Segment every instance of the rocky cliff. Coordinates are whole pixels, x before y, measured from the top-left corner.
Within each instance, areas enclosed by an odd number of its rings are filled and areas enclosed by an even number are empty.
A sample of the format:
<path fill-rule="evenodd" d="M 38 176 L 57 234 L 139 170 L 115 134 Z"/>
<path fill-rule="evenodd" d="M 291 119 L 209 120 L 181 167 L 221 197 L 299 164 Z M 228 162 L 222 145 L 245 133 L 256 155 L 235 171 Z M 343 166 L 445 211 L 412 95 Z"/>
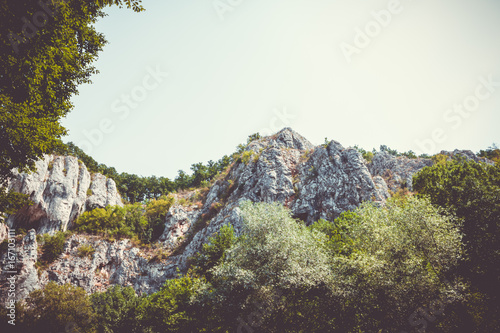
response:
<path fill-rule="evenodd" d="M 66 231 L 77 217 L 87 210 L 110 205 L 122 205 L 121 198 L 117 191 L 115 182 L 99 174 L 90 174 L 85 165 L 76 158 L 71 156 L 57 156 L 47 155 L 42 159 L 36 162 L 36 172 L 30 173 L 20 173 L 14 170 L 14 176 L 9 182 L 9 189 L 29 195 L 34 204 L 9 217 L 7 221 L 8 226 L 12 228 L 35 229 L 38 234 L 45 233 L 53 234 L 59 230 Z"/>
<path fill-rule="evenodd" d="M 232 224 L 237 232 L 241 231 L 240 202 L 247 200 L 258 202 L 279 202 L 290 208 L 293 215 L 309 224 L 321 218 L 331 221 L 344 211 L 354 209 L 363 201 L 370 200 L 382 205 L 390 195 L 390 190 L 395 191 L 403 187 L 411 187 L 412 174 L 433 163 L 430 159 L 411 159 L 404 157 L 396 157 L 384 152 L 377 153 L 369 164 L 356 149 L 343 147 L 340 143 L 333 141 L 326 145 L 315 146 L 291 129 L 285 128 L 277 134 L 251 142 L 237 161 L 214 181 L 205 194 L 203 202 L 199 203 L 199 190 L 175 194 L 179 199 L 166 214 L 165 229 L 158 243 L 151 249 L 135 247 L 129 240 L 109 241 L 90 236 L 72 235 L 66 242 L 63 254 L 47 268 L 37 273 L 31 257 L 22 255 L 21 266 L 25 267 L 18 288 L 26 291 L 41 287 L 50 281 L 75 284 L 90 292 L 103 290 L 112 284 L 131 285 L 139 293 L 150 293 L 158 290 L 164 281 L 187 268 L 188 259 L 198 252 L 204 243 L 225 224 Z M 19 174 L 11 183 L 12 187 L 32 196 L 36 205 L 9 219 L 10 225 L 27 225 L 37 229 L 38 233 L 71 227 L 71 222 L 86 209 L 121 203 L 113 182 L 99 175 L 91 177 L 84 166 L 72 157 L 47 157 L 37 163 L 38 173 L 30 175 Z M 96 251 L 88 256 L 78 256 L 78 249 L 84 245 L 91 245 Z M 30 237 L 24 239 L 18 250 L 22 254 L 26 243 L 32 240 L 34 231 L 29 232 Z M 469 155 L 461 151 L 456 151 L 447 155 Z M 0 235 L 7 232 L 0 229 Z"/>

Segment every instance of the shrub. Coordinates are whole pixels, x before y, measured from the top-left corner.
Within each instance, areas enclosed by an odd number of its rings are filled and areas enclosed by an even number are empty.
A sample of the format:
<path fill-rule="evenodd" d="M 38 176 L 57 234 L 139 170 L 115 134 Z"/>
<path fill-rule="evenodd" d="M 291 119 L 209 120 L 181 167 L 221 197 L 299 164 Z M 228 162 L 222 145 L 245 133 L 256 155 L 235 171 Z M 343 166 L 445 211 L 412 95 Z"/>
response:
<path fill-rule="evenodd" d="M 41 258 L 41 261 L 48 264 L 54 261 L 63 251 L 64 247 L 64 243 L 68 235 L 67 233 L 59 231 L 54 236 L 44 235 L 43 238 L 43 244 L 42 248 L 43 254 Z"/>
<path fill-rule="evenodd" d="M 132 238 L 136 237 L 141 243 L 150 243 L 156 240 L 163 233 L 165 216 L 174 201 L 173 197 L 162 197 L 157 200 L 148 200 L 144 205 L 140 203 L 130 204 L 124 207 L 114 206 L 108 206 L 105 208 L 98 208 L 84 213 L 79 217 L 75 223 L 76 230 L 92 234 L 102 234 L 109 238 Z"/>
<path fill-rule="evenodd" d="M 230 225 L 225 225 L 219 230 L 217 234 L 209 239 L 208 243 L 203 244 L 201 251 L 192 258 L 193 272 L 200 275 L 207 277 L 208 280 L 211 280 L 211 274 L 209 271 L 224 260 L 226 251 L 237 241 L 237 237 L 235 235 L 233 226 L 229 224 Z"/>
<path fill-rule="evenodd" d="M 196 330 L 196 325 L 193 318 L 197 313 L 192 310 L 191 301 L 203 284 L 203 280 L 187 276 L 179 278 L 167 280 L 161 289 L 157 292 L 148 296 L 142 300 L 139 309 L 142 320 L 141 326 L 148 332 L 197 332 L 202 330 Z"/>
<path fill-rule="evenodd" d="M 88 196 L 92 196 L 93 195 L 93 191 L 89 188 L 90 189 L 87 189 L 86 195 Z"/>
<path fill-rule="evenodd" d="M 254 152 L 250 150 L 243 152 L 240 157 L 242 162 L 246 165 L 250 162 L 251 159 L 254 154 Z"/>
<path fill-rule="evenodd" d="M 36 290 L 31 293 L 26 301 L 28 309 L 25 318 L 28 327 L 37 332 L 67 332 L 69 328 L 70 331 L 79 333 L 94 332 L 95 317 L 91 307 L 91 303 L 85 291 L 81 288 L 69 284 L 59 285 L 52 281 L 47 284 L 43 290 Z"/>
<path fill-rule="evenodd" d="M 92 307 L 96 316 L 97 332 L 102 333 L 120 332 L 121 333 L 130 333 L 139 331 L 139 320 L 137 308 L 140 303 L 141 299 L 135 295 L 135 290 L 131 287 L 124 287 L 116 285 L 103 292 L 92 294 L 90 298 L 92 303 Z"/>
<path fill-rule="evenodd" d="M 79 247 L 77 251 L 77 255 L 81 258 L 86 257 L 91 257 L 95 250 L 90 244 L 84 244 Z"/>

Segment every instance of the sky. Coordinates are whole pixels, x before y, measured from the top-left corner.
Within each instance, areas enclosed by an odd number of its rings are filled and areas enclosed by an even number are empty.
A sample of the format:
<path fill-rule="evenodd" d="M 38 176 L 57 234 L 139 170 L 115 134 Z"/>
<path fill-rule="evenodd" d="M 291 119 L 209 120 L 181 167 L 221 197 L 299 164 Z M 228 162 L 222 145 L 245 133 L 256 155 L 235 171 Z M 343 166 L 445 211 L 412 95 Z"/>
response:
<path fill-rule="evenodd" d="M 96 29 L 104 34 L 108 42 L 94 66 L 101 72 L 92 77 L 93 83 L 80 86 L 79 94 L 73 98 L 74 110 L 62 121 L 70 134 L 63 141 L 72 141 L 97 160 L 122 172 L 175 178 L 178 170 L 189 170 L 191 164 L 216 160 L 230 153 L 252 133 L 271 134 L 289 126 L 315 144 L 323 143 L 325 139 L 338 141 L 345 147 L 357 145 L 368 150 L 384 145 L 397 150 L 431 154 L 457 148 L 478 151 L 500 142 L 500 2 L 496 0 L 414 0 L 366 1 L 314 0 L 142 0 L 146 11 L 141 13 L 115 7 L 106 9 L 108 16 L 96 23 Z"/>

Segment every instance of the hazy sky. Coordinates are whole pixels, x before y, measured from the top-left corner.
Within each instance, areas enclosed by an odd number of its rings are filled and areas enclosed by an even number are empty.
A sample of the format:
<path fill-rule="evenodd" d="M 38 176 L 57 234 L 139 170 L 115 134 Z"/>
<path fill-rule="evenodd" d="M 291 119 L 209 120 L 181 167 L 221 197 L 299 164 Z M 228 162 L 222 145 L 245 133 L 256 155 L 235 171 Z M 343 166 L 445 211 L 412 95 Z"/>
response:
<path fill-rule="evenodd" d="M 229 154 L 253 132 L 270 133 L 288 125 L 316 144 L 322 143 L 325 137 L 339 141 L 346 147 L 357 144 L 366 149 L 378 148 L 382 143 L 399 150 L 432 153 L 456 148 L 478 150 L 500 141 L 500 2 L 496 0 L 403 0 L 399 1 L 281 0 L 143 0 L 146 11 L 140 14 L 124 9 L 112 8 L 96 26 L 109 41 L 96 64 L 101 73 L 93 77 L 93 84 L 81 86 L 79 95 L 73 99 L 75 108 L 62 123 L 71 131 L 65 140 L 74 142 L 100 162 L 117 168 L 119 172 L 175 177 L 179 169 L 188 170 L 193 163 L 219 159 L 223 154 Z"/>

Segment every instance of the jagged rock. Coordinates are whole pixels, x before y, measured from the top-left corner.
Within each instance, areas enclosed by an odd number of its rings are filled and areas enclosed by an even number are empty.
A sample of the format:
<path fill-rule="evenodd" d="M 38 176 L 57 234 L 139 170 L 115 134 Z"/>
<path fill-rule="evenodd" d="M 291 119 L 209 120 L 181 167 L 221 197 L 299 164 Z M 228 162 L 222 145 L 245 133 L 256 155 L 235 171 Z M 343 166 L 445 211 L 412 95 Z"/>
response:
<path fill-rule="evenodd" d="M 176 277 L 178 269 L 185 272 L 189 261 L 214 234 L 225 224 L 233 225 L 238 235 L 242 229 L 240 205 L 245 200 L 256 202 L 278 202 L 290 208 L 292 214 L 309 224 L 322 218 L 332 221 L 342 212 L 356 208 L 362 201 L 369 200 L 382 204 L 390 197 L 389 190 L 396 191 L 404 185 L 411 189 L 411 179 L 414 173 L 434 163 L 429 159 L 410 159 L 406 157 L 396 157 L 384 152 L 376 153 L 371 163 L 367 163 L 355 149 L 345 148 L 336 141 L 315 147 L 307 140 L 288 127 L 276 134 L 251 142 L 238 160 L 209 189 L 203 204 L 173 205 L 166 214 L 165 227 L 159 243 L 165 250 L 138 249 L 130 240 L 110 241 L 88 236 L 72 235 L 65 243 L 64 253 L 38 276 L 29 252 L 23 244 L 33 244 L 34 233 L 23 241 L 20 251 L 22 259 L 22 298 L 31 290 L 42 287 L 52 280 L 60 284 L 69 283 L 82 287 L 89 293 L 105 290 L 111 284 L 130 285 L 140 294 L 157 291 L 166 279 Z M 11 225 L 36 227 L 38 231 L 47 232 L 68 228 L 73 220 L 86 209 L 121 204 L 114 182 L 101 175 L 90 176 L 86 168 L 74 158 L 47 156 L 37 163 L 38 172 L 31 174 L 16 174 L 9 186 L 31 196 L 35 205 L 8 219 Z M 93 247 L 96 251 L 88 257 L 78 255 L 78 249 L 85 244 Z M 155 260 L 153 256 L 164 251 L 171 253 L 168 258 Z M 176 195 L 189 202 L 194 193 L 188 192 Z M 0 239 L 5 233 L 0 224 Z M 458 155 L 461 151 L 455 151 L 448 156 Z M 0 299 L 4 296 L 0 289 Z M 470 153 L 463 153 L 471 158 Z"/>
<path fill-rule="evenodd" d="M 355 209 L 361 202 L 369 200 L 376 201 L 384 201 L 387 195 L 377 188 L 359 152 L 351 148 L 346 149 L 336 141 L 331 141 L 327 147 L 317 147 L 307 162 L 300 167 L 300 188 L 295 203 L 292 207 L 292 212 L 309 224 L 321 218 L 332 221 L 344 211 Z"/>
<path fill-rule="evenodd" d="M 486 163 L 492 165 L 496 164 L 495 163 L 487 158 L 479 157 L 471 151 L 469 150 L 462 150 L 456 149 L 452 152 L 446 151 L 441 151 L 440 154 L 449 156 L 449 159 L 453 159 L 457 158 L 462 157 L 466 158 L 467 160 L 471 160 L 475 162 L 481 162 Z"/>
<path fill-rule="evenodd" d="M 1 243 L 5 240 L 3 239 L 7 239 L 8 235 L 8 228 L 6 224 L 1 222 L 0 223 L 0 243 Z"/>
<path fill-rule="evenodd" d="M 196 221 L 200 215 L 199 211 L 195 210 L 191 207 L 186 207 L 179 205 L 174 205 L 169 211 L 166 216 L 166 220 L 165 227 L 163 234 L 160 236 L 159 240 L 164 242 L 164 246 L 169 249 L 173 249 L 178 243 L 179 239 L 184 238 L 189 231 L 192 225 L 191 221 Z"/>
<path fill-rule="evenodd" d="M 86 199 L 86 209 L 89 210 L 105 207 L 109 205 L 115 206 L 116 205 L 123 206 L 122 202 L 117 190 L 116 185 L 113 179 L 107 178 L 101 174 L 93 174 L 89 193 L 93 193 Z"/>
<path fill-rule="evenodd" d="M 406 187 L 410 190 L 412 190 L 412 178 L 415 173 L 427 166 L 433 166 L 433 160 L 423 158 L 411 159 L 405 156 L 401 156 L 397 157 L 392 155 L 385 151 L 381 151 L 376 153 L 368 167 L 373 176 L 381 176 L 386 182 L 390 190 L 394 192 L 402 187 Z"/>
<path fill-rule="evenodd" d="M 154 257 L 155 251 L 151 250 L 147 253 L 133 245 L 130 240 L 122 240 L 112 242 L 93 237 L 78 235 L 73 235 L 65 241 L 63 253 L 57 259 L 38 275 L 35 265 L 37 258 L 37 252 L 36 234 L 34 230 L 30 231 L 23 240 L 22 244 L 17 246 L 16 250 L 18 254 L 18 272 L 16 280 L 16 300 L 25 299 L 29 292 L 44 287 L 50 280 L 60 284 L 69 283 L 81 287 L 90 293 L 106 290 L 111 285 L 116 284 L 126 286 L 132 286 L 138 294 L 148 294 L 159 290 L 166 279 L 175 277 L 177 273 L 177 257 L 158 260 Z M 78 249 L 83 245 L 91 246 L 95 251 L 89 256 L 79 256 Z M 1 288 L 0 293 L 0 300 L 6 300 L 6 288 Z M 6 254 L 3 254 L 2 263 L 6 262 Z"/>
<path fill-rule="evenodd" d="M 195 222 L 208 225 L 194 235 L 179 258 L 179 268 L 184 270 L 188 258 L 196 254 L 204 243 L 225 224 L 232 224 L 238 234 L 241 229 L 241 218 L 239 206 L 242 201 L 249 200 L 255 202 L 279 202 L 289 207 L 294 215 L 310 223 L 322 218 L 332 220 L 343 211 L 354 208 L 364 200 L 373 200 L 383 203 L 389 196 L 386 183 L 380 176 L 373 179 L 360 154 L 355 149 L 346 149 L 337 142 L 332 141 L 327 147 L 316 147 L 288 127 L 276 134 L 250 143 L 240 161 L 235 163 L 224 178 L 217 181 L 210 189 L 203 206 L 194 220 L 184 213 L 179 215 L 178 208 L 172 208 L 166 224 L 167 227 L 162 239 L 165 243 L 172 244 L 179 238 L 174 236 L 169 240 L 169 227 L 182 225 L 184 230 L 189 230 Z M 190 215 L 195 216 L 195 212 L 191 210 Z"/>
<path fill-rule="evenodd" d="M 84 164 L 79 162 L 77 158 L 70 156 L 59 156 L 45 155 L 43 159 L 36 162 L 36 171 L 31 173 L 20 173 L 14 170 L 14 175 L 9 181 L 9 189 L 29 195 L 34 204 L 21 210 L 17 214 L 9 216 L 6 223 L 12 228 L 36 229 L 37 233 L 46 233 L 53 234 L 59 230 L 65 231 L 70 227 L 74 220 L 86 210 L 109 205 L 122 205 L 120 196 L 117 191 L 114 181 L 99 174 L 91 176 Z"/>

